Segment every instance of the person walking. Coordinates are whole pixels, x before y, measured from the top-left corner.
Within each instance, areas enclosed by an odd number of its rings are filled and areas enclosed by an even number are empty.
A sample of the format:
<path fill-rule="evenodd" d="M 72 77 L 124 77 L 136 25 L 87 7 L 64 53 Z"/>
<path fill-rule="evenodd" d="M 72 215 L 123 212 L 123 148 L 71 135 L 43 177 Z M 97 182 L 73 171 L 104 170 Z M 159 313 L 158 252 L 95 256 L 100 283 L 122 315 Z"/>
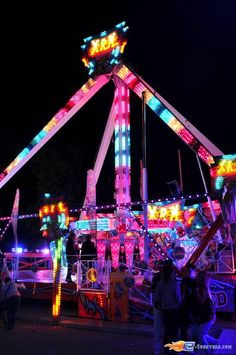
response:
<path fill-rule="evenodd" d="M 6 321 L 6 310 L 5 303 L 4 288 L 4 284 L 1 277 L 0 278 L 0 317 L 3 321 L 4 326 L 6 327 L 7 322 Z"/>
<path fill-rule="evenodd" d="M 4 267 L 5 261 L 5 257 L 4 253 L 0 250 L 0 277 L 1 277 Z"/>
<path fill-rule="evenodd" d="M 3 292 L 5 300 L 6 308 L 6 327 L 9 331 L 10 330 L 14 329 L 15 325 L 17 311 L 20 305 L 21 297 L 18 287 L 22 287 L 24 287 L 20 285 L 18 286 L 17 285 L 10 277 L 6 277 L 4 281 Z"/>
<path fill-rule="evenodd" d="M 155 293 L 154 301 L 157 307 L 161 310 L 162 314 L 162 318 L 164 335 L 163 339 L 164 341 L 164 346 L 178 340 L 179 324 L 179 320 L 181 300 L 180 286 L 175 277 L 174 272 L 174 267 L 172 262 L 168 260 L 162 267 L 161 280 L 157 282 Z M 165 347 L 165 354 L 170 354 L 170 350 Z"/>
<path fill-rule="evenodd" d="M 186 275 L 182 278 L 181 285 L 181 290 L 182 302 L 180 312 L 180 338 L 185 341 L 190 340 L 190 337 L 189 330 L 194 320 L 194 314 L 193 316 L 194 308 L 195 295 L 196 285 L 196 277 L 197 275 L 196 268 L 194 264 L 188 264 L 185 269 Z"/>
<path fill-rule="evenodd" d="M 162 312 L 160 308 L 160 305 L 156 302 L 155 295 L 156 288 L 157 284 L 161 279 L 161 271 L 163 266 L 163 262 L 161 259 L 160 261 L 156 261 L 154 265 L 154 271 L 151 283 L 151 288 L 153 304 L 153 333 L 154 351 L 154 355 L 159 355 L 161 354 L 161 350 L 163 346 L 163 329 L 162 316 Z"/>
<path fill-rule="evenodd" d="M 198 345 L 206 347 L 205 349 L 201 349 L 197 352 L 202 355 L 209 354 L 213 351 L 210 346 L 207 348 L 208 345 L 213 345 L 218 344 L 218 340 L 208 334 L 209 330 L 215 322 L 216 318 L 216 313 L 214 304 L 212 298 L 209 285 L 210 285 L 210 277 L 206 271 L 199 271 L 196 280 L 195 303 L 194 301 L 195 306 L 193 330 L 193 334 Z"/>

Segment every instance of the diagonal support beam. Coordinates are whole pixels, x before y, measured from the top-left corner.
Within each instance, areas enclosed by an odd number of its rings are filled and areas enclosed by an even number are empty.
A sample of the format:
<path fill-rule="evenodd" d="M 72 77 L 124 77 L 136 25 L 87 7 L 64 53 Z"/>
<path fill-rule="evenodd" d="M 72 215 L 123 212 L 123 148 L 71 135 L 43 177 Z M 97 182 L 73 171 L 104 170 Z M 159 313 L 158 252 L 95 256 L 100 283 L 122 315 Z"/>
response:
<path fill-rule="evenodd" d="M 109 115 L 106 125 L 105 129 L 100 146 L 97 156 L 93 171 L 94 177 L 94 182 L 95 186 L 93 186 L 94 190 L 93 194 L 95 193 L 96 195 L 96 185 L 99 178 L 102 167 L 109 147 L 113 134 L 115 127 L 115 98 L 114 98 Z M 88 200 L 89 200 L 87 195 L 89 192 L 88 183 L 88 179 L 87 182 L 87 190 L 83 206 L 84 208 L 86 205 Z M 82 211 L 80 215 L 80 220 L 81 220 L 85 219 L 86 213 L 85 211 Z M 93 196 L 93 200 L 95 201 L 97 196 Z"/>
<path fill-rule="evenodd" d="M 144 91 L 146 94 L 146 104 L 180 137 L 206 164 L 211 165 L 214 161 L 214 156 L 223 155 L 222 151 L 219 149 L 188 121 L 164 99 L 141 78 L 122 63 L 115 67 L 114 74 L 123 80 L 128 86 L 132 90 L 141 98 Z"/>
<path fill-rule="evenodd" d="M 94 172 L 96 183 L 98 181 L 103 164 L 110 144 L 113 134 L 115 127 L 115 98 L 114 98 L 109 115 L 105 129 L 102 139 L 101 144 L 99 149 L 94 167 Z"/>
<path fill-rule="evenodd" d="M 57 131 L 64 126 L 65 123 L 89 101 L 110 79 L 110 75 L 101 75 L 94 79 L 94 80 L 90 78 L 75 94 L 66 104 L 48 123 L 33 139 L 29 144 L 0 175 L 0 189 L 23 167 L 29 159 L 31 159 L 45 144 L 50 138 L 52 138 Z"/>
<path fill-rule="evenodd" d="M 210 228 L 202 239 L 198 246 L 193 253 L 190 258 L 187 262 L 185 266 L 189 264 L 195 264 L 208 245 L 215 235 L 220 227 L 222 226 L 223 222 L 223 218 L 222 214 L 220 214 L 213 223 Z"/>

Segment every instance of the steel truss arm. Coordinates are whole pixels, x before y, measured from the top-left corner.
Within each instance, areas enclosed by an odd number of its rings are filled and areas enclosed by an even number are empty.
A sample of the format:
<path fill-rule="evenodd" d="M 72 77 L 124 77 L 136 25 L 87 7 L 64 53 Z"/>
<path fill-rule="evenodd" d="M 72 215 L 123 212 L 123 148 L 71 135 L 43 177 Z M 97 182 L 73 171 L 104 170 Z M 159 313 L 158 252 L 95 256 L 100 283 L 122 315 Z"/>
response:
<path fill-rule="evenodd" d="M 40 150 L 49 139 L 53 137 L 56 132 L 72 117 L 84 105 L 88 102 L 90 98 L 96 94 L 110 79 L 110 75 L 102 75 L 93 80 L 90 78 L 75 94 L 66 104 L 48 123 L 33 139 L 30 143 L 14 160 L 0 175 L 0 189 L 26 164 L 26 162 L 30 159 Z"/>
<path fill-rule="evenodd" d="M 144 91 L 146 94 L 146 103 L 180 138 L 206 163 L 209 165 L 214 162 L 214 156 L 218 156 L 223 154 L 221 150 L 219 149 L 185 118 L 154 90 L 139 76 L 132 71 L 122 63 L 115 67 L 114 74 L 121 78 L 128 86 L 133 91 L 141 98 Z"/>
<path fill-rule="evenodd" d="M 111 108 L 102 139 L 93 170 L 95 182 L 95 184 L 97 184 L 104 161 L 111 141 L 115 126 L 115 100 L 114 98 Z M 80 220 L 81 220 L 85 219 L 86 213 L 85 211 L 82 211 L 80 215 Z M 88 200 L 88 196 L 86 195 L 84 200 L 83 207 L 85 207 Z M 87 185 L 87 194 L 89 190 Z M 88 186 L 88 182 L 87 180 L 87 184 Z"/>
<path fill-rule="evenodd" d="M 103 164 L 110 144 L 113 134 L 115 127 L 115 100 L 114 98 L 111 108 L 107 122 L 103 136 L 99 150 L 94 167 L 94 171 L 96 183 L 98 181 Z"/>

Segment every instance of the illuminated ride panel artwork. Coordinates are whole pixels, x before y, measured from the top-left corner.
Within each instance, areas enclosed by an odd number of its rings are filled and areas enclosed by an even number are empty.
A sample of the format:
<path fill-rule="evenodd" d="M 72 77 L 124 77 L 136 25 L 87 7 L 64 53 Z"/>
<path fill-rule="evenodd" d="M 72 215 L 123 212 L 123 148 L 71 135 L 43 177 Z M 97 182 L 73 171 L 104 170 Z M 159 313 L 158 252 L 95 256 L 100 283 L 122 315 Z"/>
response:
<path fill-rule="evenodd" d="M 217 157 L 214 158 L 215 162 L 211 166 L 210 172 L 211 176 L 212 186 L 212 190 L 221 193 L 226 183 L 235 182 L 236 182 L 236 154 L 232 155 L 232 154 L 228 155 L 225 155 Z"/>
<path fill-rule="evenodd" d="M 210 208 L 207 202 L 185 206 L 185 200 L 177 200 L 173 201 L 166 201 L 151 203 L 148 204 L 148 229 L 150 236 L 150 249 L 152 245 L 161 256 L 163 251 L 168 257 L 173 259 L 176 265 L 180 268 L 185 264 L 197 247 L 200 241 L 204 239 L 205 234 L 208 230 L 210 225 L 213 221 L 211 214 Z M 116 229 L 116 219 L 114 214 L 109 214 L 98 214 L 96 221 L 86 220 L 74 222 L 73 227 L 78 234 L 89 233 L 93 230 L 95 225 L 97 226 L 97 247 L 98 259 L 102 261 L 106 260 L 106 246 L 109 245 L 111 250 L 111 265 L 116 268 L 119 264 L 119 250 L 121 245 L 118 233 L 115 233 Z M 140 211 L 133 211 L 136 219 L 126 218 L 126 229 L 124 242 L 128 267 L 132 267 L 132 260 L 134 260 L 135 246 L 139 247 L 139 252 L 140 260 L 143 260 L 143 246 L 142 229 L 139 224 L 135 220 L 139 221 L 143 224 L 143 213 Z M 220 206 L 217 201 L 213 201 L 215 211 L 218 216 L 220 212 Z M 212 241 L 211 250 L 216 244 Z M 209 260 L 209 267 L 211 267 L 212 260 Z M 205 256 L 203 256 L 204 262 L 207 263 Z M 203 262 L 199 259 L 199 265 Z M 148 262 L 152 263 L 151 258 Z M 159 246 L 162 248 L 158 251 Z M 209 249 L 205 250 L 209 253 Z"/>
<path fill-rule="evenodd" d="M 200 234 L 200 230 L 202 230 L 206 224 L 206 219 L 198 212 L 203 209 L 203 205 L 199 204 L 195 204 L 191 206 L 185 206 L 185 202 L 182 200 L 177 200 L 174 202 L 148 204 L 148 229 L 153 238 L 155 244 L 161 246 L 163 250 L 165 250 L 168 257 L 172 259 L 177 267 L 179 268 L 183 267 L 198 245 Z M 204 209 L 209 208 L 205 205 Z"/>
<path fill-rule="evenodd" d="M 81 47 L 85 54 L 82 60 L 85 66 L 88 70 L 88 75 L 105 73 L 109 72 L 110 73 L 114 65 L 118 64 L 121 56 L 127 43 L 126 37 L 126 33 L 129 27 L 123 22 L 121 23 L 116 25 L 115 28 L 109 31 L 104 31 L 99 34 L 95 36 L 90 36 L 84 39 L 84 43 Z"/>
<path fill-rule="evenodd" d="M 56 222 L 58 226 L 58 228 L 62 230 L 66 230 L 68 228 L 69 222 L 69 210 L 65 203 L 61 201 L 59 203 L 51 204 L 52 205 L 47 204 L 42 206 L 39 211 L 39 218 L 40 218 L 42 222 L 42 228 L 41 226 L 40 230 L 42 233 L 43 237 L 48 237 L 50 238 L 48 227 L 52 222 Z"/>

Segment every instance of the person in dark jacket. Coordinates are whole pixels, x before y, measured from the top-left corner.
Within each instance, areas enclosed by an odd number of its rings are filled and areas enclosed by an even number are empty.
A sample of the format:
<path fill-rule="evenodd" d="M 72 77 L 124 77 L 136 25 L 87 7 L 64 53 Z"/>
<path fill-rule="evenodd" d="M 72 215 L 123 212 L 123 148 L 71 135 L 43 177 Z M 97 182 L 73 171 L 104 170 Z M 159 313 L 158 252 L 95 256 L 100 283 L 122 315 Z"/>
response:
<path fill-rule="evenodd" d="M 210 279 L 209 274 L 205 271 L 199 271 L 196 279 L 197 285 L 195 295 L 195 300 L 194 304 L 195 308 L 195 320 L 193 326 L 193 333 L 196 340 L 198 344 L 204 345 L 206 348 L 201 351 L 201 354 L 211 354 L 211 349 L 207 347 L 209 344 L 212 345 L 218 344 L 218 340 L 208 334 L 209 330 L 215 322 L 216 318 L 216 313 L 215 308 L 210 289 Z"/>
<path fill-rule="evenodd" d="M 186 274 L 182 279 L 181 284 L 181 288 L 182 302 L 180 318 L 181 322 L 180 331 L 181 339 L 184 340 L 190 340 L 188 332 L 189 329 L 194 320 L 194 304 L 196 288 L 196 278 L 197 274 L 196 269 L 194 264 L 190 264 L 186 266 L 185 270 Z"/>
<path fill-rule="evenodd" d="M 10 330 L 14 329 L 16 320 L 16 315 L 21 301 L 21 297 L 20 293 L 18 289 L 23 288 L 25 288 L 24 284 L 18 284 L 13 281 L 10 277 L 6 277 L 4 281 L 3 292 L 5 300 L 6 306 L 6 322 L 7 320 L 6 327 L 9 331 Z"/>
<path fill-rule="evenodd" d="M 94 243 L 92 241 L 92 237 L 89 233 L 86 237 L 86 240 L 83 242 L 81 250 L 82 270 L 82 282 L 85 282 L 86 280 L 87 271 L 93 266 L 92 260 L 95 260 L 97 257 L 97 250 Z"/>
<path fill-rule="evenodd" d="M 0 250 L 0 276 L 1 278 L 1 274 L 2 272 L 4 267 L 5 257 L 4 253 Z"/>
<path fill-rule="evenodd" d="M 160 355 L 163 344 L 163 331 L 162 312 L 159 304 L 156 304 L 155 299 L 155 292 L 157 284 L 161 279 L 161 271 L 163 266 L 163 262 L 164 261 L 160 260 L 155 262 L 153 275 L 151 283 L 151 288 L 153 304 L 153 332 L 154 350 L 154 354 L 156 355 Z"/>
<path fill-rule="evenodd" d="M 92 260 L 97 258 L 97 251 L 95 246 L 91 239 L 92 237 L 89 233 L 86 237 L 86 240 L 83 242 L 81 250 L 81 260 Z"/>
<path fill-rule="evenodd" d="M 162 313 L 162 318 L 164 334 L 164 338 L 165 354 L 170 354 L 169 350 L 166 346 L 174 341 L 178 341 L 179 321 L 179 312 L 181 304 L 181 299 L 180 286 L 175 276 L 174 272 L 175 272 L 174 266 L 169 260 L 168 263 L 164 263 L 161 274 L 161 280 L 157 282 L 154 299 L 154 305 L 160 309 Z"/>
<path fill-rule="evenodd" d="M 3 321 L 5 328 L 7 327 L 6 309 L 6 308 L 5 304 L 6 306 L 4 291 L 4 284 L 1 278 L 0 276 L 0 317 Z"/>
<path fill-rule="evenodd" d="M 76 251 L 74 245 L 74 241 L 75 235 L 73 231 L 70 231 L 68 235 L 68 237 L 66 247 L 66 255 L 68 266 L 66 278 L 66 282 L 72 283 L 73 282 L 72 278 L 72 274 L 73 266 L 77 259 L 76 256 Z"/>

